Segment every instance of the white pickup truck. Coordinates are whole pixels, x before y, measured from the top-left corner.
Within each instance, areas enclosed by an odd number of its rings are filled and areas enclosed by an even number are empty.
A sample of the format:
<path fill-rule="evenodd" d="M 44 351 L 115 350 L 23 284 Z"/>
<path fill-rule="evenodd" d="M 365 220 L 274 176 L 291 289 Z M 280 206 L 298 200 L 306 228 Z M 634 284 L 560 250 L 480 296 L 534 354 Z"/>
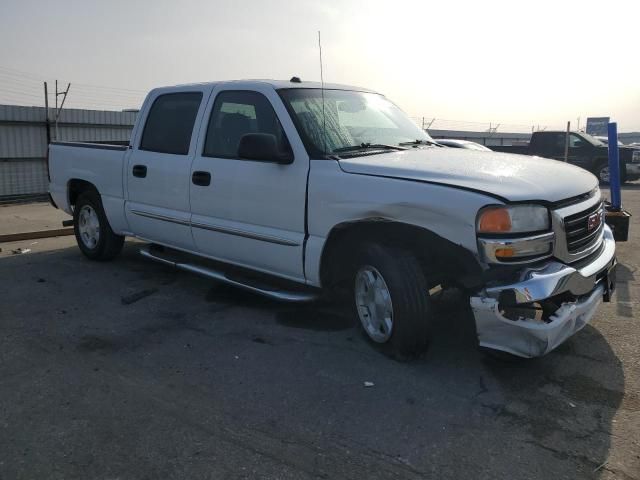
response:
<path fill-rule="evenodd" d="M 294 77 L 291 81 L 230 81 L 159 88 L 148 93 L 127 146 L 53 142 L 49 150 L 50 192 L 54 205 L 73 215 L 78 246 L 89 259 L 108 260 L 120 253 L 126 235 L 150 242 L 141 252 L 146 257 L 285 301 L 310 301 L 327 292 L 350 302 L 371 342 L 402 356 L 412 356 L 427 348 L 434 313 L 432 296 L 443 288 L 457 287 L 467 295 L 474 316 L 480 346 L 524 357 L 540 356 L 552 350 L 590 321 L 601 300 L 608 301 L 613 290 L 616 259 L 613 235 L 603 220 L 602 200 L 596 177 L 584 170 L 558 161 L 499 153 L 440 147 L 385 96 L 360 88 L 303 82 Z"/>

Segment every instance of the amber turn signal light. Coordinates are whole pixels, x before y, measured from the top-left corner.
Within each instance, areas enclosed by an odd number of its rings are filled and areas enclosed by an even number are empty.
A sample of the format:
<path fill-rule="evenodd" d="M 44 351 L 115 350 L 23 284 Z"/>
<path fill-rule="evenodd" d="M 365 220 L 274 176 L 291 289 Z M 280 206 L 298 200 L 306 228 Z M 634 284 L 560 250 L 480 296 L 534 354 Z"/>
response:
<path fill-rule="evenodd" d="M 507 233 L 511 231 L 512 227 L 511 218 L 508 210 L 504 208 L 497 208 L 493 209 L 488 209 L 481 214 L 478 225 L 478 231 L 481 233 Z"/>
<path fill-rule="evenodd" d="M 504 247 L 506 248 L 499 248 L 495 250 L 495 256 L 498 258 L 510 258 L 514 256 L 515 252 L 513 248 L 509 247 Z"/>

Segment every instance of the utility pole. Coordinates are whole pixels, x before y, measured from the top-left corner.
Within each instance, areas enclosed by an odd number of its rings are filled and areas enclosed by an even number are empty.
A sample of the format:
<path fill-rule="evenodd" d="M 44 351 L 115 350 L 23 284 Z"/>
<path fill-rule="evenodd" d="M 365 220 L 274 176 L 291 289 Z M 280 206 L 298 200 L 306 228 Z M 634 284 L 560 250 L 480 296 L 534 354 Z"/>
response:
<path fill-rule="evenodd" d="M 570 131 L 570 121 L 567 122 L 567 127 L 565 140 L 564 157 L 564 162 L 568 162 L 569 143 Z"/>
<path fill-rule="evenodd" d="M 70 88 L 70 84 L 69 82 L 65 91 L 58 91 L 58 82 L 56 79 L 56 93 L 55 97 L 56 103 L 55 129 L 56 137 L 56 141 L 59 141 L 58 122 L 59 117 L 68 93 Z M 62 101 L 58 109 L 58 95 L 63 95 Z"/>
<path fill-rule="evenodd" d="M 45 119 L 46 133 L 47 145 L 49 145 L 51 141 L 51 136 L 50 125 L 49 114 L 48 91 L 48 86 L 46 80 L 44 83 L 44 88 L 45 110 Z"/>

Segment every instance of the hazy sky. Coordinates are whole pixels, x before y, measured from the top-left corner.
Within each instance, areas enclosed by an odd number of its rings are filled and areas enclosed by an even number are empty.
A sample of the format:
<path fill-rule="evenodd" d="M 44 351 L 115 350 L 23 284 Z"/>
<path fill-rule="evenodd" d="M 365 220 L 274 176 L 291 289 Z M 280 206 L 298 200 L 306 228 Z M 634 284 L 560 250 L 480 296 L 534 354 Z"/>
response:
<path fill-rule="evenodd" d="M 412 116 L 462 121 L 558 127 L 579 117 L 609 115 L 619 122 L 620 131 L 640 130 L 640 2 L 636 1 L 456 1 L 362 1 L 356 0 L 304 1 L 181 0 L 127 1 L 59 0 L 55 1 L 2 0 L 0 19 L 0 103 L 42 103 L 41 80 L 72 82 L 68 106 L 137 107 L 145 90 L 155 86 L 211 80 L 243 78 L 288 78 L 295 74 L 305 80 L 319 80 L 317 30 L 322 30 L 325 81 L 367 86 L 386 94 Z"/>

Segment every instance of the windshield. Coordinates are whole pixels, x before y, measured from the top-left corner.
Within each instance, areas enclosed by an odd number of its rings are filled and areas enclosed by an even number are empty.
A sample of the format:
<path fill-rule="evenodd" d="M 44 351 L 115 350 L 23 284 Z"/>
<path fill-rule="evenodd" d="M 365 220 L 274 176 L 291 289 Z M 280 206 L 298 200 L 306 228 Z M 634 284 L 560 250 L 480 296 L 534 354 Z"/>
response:
<path fill-rule="evenodd" d="M 337 154 L 344 155 L 345 150 L 349 150 L 349 155 L 360 155 L 365 153 L 353 147 L 397 146 L 405 142 L 425 143 L 434 141 L 426 133 L 410 120 L 408 116 L 382 95 L 362 92 L 325 89 L 324 94 L 324 122 L 323 120 L 322 89 L 286 89 L 279 92 L 292 116 L 308 151 L 312 156 Z M 322 130 L 326 124 L 326 135 Z"/>

